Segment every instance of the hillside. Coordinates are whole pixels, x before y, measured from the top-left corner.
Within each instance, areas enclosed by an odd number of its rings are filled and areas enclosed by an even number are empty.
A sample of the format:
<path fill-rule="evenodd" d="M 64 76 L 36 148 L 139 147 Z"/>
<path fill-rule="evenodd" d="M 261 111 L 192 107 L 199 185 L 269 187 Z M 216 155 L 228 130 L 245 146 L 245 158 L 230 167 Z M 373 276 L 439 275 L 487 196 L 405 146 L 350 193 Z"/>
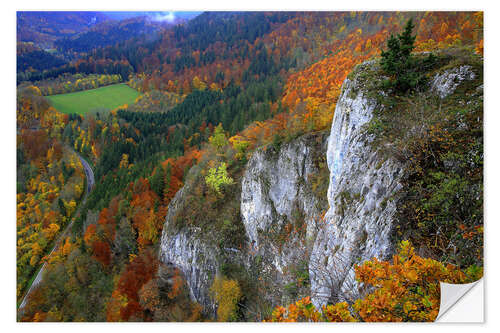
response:
<path fill-rule="evenodd" d="M 59 11 L 55 12 L 39 11 L 21 11 L 17 13 L 17 42 L 32 42 L 37 46 L 44 49 L 50 49 L 54 48 L 54 43 L 57 39 L 70 36 L 87 30 L 92 26 L 100 22 L 108 20 L 106 16 L 98 12 L 69 12 Z"/>
<path fill-rule="evenodd" d="M 423 92 L 405 98 L 405 104 L 391 110 L 374 96 L 383 96 L 380 83 L 373 79 L 383 77 L 378 64 L 372 61 L 358 66 L 343 84 L 329 136 L 324 134 L 307 135 L 276 147 L 271 146 L 255 151 L 241 172 L 236 167 L 228 170 L 235 183 L 225 188 L 224 195 L 213 197 L 200 179 L 209 166 L 202 164 L 192 168 L 185 186 L 179 191 L 170 204 L 164 227 L 160 255 L 163 262 L 179 267 L 184 274 L 193 298 L 202 304 L 208 313 L 215 313 L 216 305 L 211 301 L 209 290 L 217 276 L 237 280 L 243 291 L 241 309 L 245 320 L 261 320 L 267 306 L 309 296 L 315 306 L 338 301 L 352 302 L 366 294 L 355 281 L 354 266 L 372 258 L 387 259 L 394 255 L 401 239 L 411 239 L 418 252 L 463 267 L 482 264 L 480 245 L 482 236 L 474 231 L 482 227 L 482 203 L 472 198 L 482 197 L 482 164 L 461 164 L 455 158 L 468 151 L 474 161 L 482 157 L 482 136 L 476 118 L 482 114 L 482 68 L 477 57 L 451 51 L 439 54 L 440 64 L 426 74 L 432 79 Z M 444 220 L 454 218 L 455 210 L 435 210 L 439 207 L 454 207 L 460 201 L 472 215 L 462 215 L 456 224 L 447 226 L 446 232 L 442 234 Z M 452 244 L 460 250 L 451 255 L 432 243 L 433 237 L 440 237 L 439 243 Z M 415 114 L 424 100 L 428 106 L 425 122 Z M 437 192 L 428 195 L 421 186 L 418 177 Z M 436 127 L 448 128 L 445 138 L 435 132 Z M 326 179 L 330 179 L 328 190 L 316 191 Z M 409 115 L 403 120 L 395 118 L 393 114 L 404 111 Z M 421 147 L 433 147 L 435 156 L 425 156 L 427 150 Z M 384 123 L 384 130 L 372 131 L 379 122 Z M 456 198 L 443 197 L 447 191 L 454 191 Z M 423 197 L 408 199 L 420 190 Z M 460 238 L 472 230 L 472 238 Z M 459 137 L 471 138 L 466 141 L 454 141 Z M 408 132 L 409 128 L 419 128 L 419 132 Z M 408 146 L 399 146 L 399 140 L 405 141 Z M 216 164 L 227 160 L 218 157 Z M 303 274 L 308 280 L 298 281 Z M 425 214 L 434 215 L 429 221 Z M 469 107 L 463 109 L 465 99 Z M 413 221 L 408 225 L 409 215 Z"/>
<path fill-rule="evenodd" d="M 34 71 L 42 71 L 62 66 L 68 63 L 63 59 L 57 56 L 52 53 L 45 51 L 35 46 L 31 43 L 17 43 L 17 72 Z"/>
<path fill-rule="evenodd" d="M 74 35 L 61 38 L 55 41 L 54 45 L 61 53 L 66 54 L 83 55 L 95 49 L 104 47 L 109 45 L 113 45 L 135 37 L 140 37 L 145 40 L 149 39 L 153 40 L 156 39 L 155 35 L 159 33 L 167 26 L 161 22 L 154 21 L 148 17 L 135 17 L 118 21 L 110 20 L 99 23 L 92 26 L 88 29 Z"/>
<path fill-rule="evenodd" d="M 118 12 L 53 12 L 19 11 L 17 15 L 17 64 L 18 82 L 54 78 L 63 73 L 76 73 L 74 67 L 66 63 L 70 61 L 74 61 L 95 49 L 125 41 L 138 36 L 143 40 L 154 40 L 158 38 L 158 34 L 169 26 L 185 22 L 198 13 L 192 13 L 180 14 L 178 18 L 171 22 L 162 18 L 153 12 L 140 15 L 136 12 L 130 12 L 122 15 Z M 124 78 L 128 78 L 128 73 Z"/>

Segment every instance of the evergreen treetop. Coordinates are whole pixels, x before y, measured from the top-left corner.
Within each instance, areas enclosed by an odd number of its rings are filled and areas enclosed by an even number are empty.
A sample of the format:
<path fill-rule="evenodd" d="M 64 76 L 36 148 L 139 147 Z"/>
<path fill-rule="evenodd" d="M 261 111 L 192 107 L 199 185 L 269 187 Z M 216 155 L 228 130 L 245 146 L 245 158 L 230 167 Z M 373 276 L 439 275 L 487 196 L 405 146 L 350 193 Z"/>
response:
<path fill-rule="evenodd" d="M 415 60 L 412 56 L 412 52 L 415 48 L 414 44 L 416 36 L 411 34 L 415 26 L 412 19 L 409 19 L 405 26 L 404 31 L 397 36 L 391 35 L 388 41 L 388 50 L 381 52 L 382 59 L 381 64 L 384 71 L 391 76 L 390 80 L 387 83 L 388 87 L 392 88 L 396 92 L 406 92 L 411 89 L 415 88 L 420 80 L 420 78 L 414 70 L 415 64 Z"/>

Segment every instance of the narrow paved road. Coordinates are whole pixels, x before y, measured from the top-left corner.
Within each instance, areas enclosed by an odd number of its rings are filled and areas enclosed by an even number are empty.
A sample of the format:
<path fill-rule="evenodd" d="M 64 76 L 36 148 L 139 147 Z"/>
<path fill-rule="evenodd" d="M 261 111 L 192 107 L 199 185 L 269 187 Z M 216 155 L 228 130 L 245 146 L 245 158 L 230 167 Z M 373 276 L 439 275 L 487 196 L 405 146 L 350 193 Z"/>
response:
<path fill-rule="evenodd" d="M 80 212 L 80 210 L 84 203 L 94 184 L 94 176 L 93 171 L 85 159 L 75 152 L 78 156 L 83 166 L 87 181 L 87 187 L 85 195 L 79 206 L 78 210 L 71 221 L 59 237 L 50 253 L 49 253 L 48 257 L 50 257 L 53 253 L 63 241 L 70 230 L 74 222 L 75 218 Z M 22 302 L 19 307 L 19 310 L 22 310 L 26 304 L 29 295 L 41 281 L 46 267 L 46 263 L 44 263 L 42 267 L 39 271 L 37 275 L 32 284 L 26 293 L 24 297 Z"/>

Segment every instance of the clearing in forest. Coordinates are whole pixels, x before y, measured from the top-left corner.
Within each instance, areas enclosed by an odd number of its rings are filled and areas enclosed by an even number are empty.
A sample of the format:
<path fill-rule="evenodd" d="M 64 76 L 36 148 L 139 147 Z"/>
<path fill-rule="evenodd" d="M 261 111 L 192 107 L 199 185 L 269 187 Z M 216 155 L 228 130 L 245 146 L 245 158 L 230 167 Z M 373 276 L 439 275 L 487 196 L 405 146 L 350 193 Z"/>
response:
<path fill-rule="evenodd" d="M 56 95 L 46 96 L 49 100 L 54 108 L 63 113 L 71 113 L 84 114 L 94 109 L 112 109 L 125 104 L 132 104 L 139 95 L 139 92 L 131 88 L 125 84 L 115 84 L 94 89 L 70 93 Z"/>

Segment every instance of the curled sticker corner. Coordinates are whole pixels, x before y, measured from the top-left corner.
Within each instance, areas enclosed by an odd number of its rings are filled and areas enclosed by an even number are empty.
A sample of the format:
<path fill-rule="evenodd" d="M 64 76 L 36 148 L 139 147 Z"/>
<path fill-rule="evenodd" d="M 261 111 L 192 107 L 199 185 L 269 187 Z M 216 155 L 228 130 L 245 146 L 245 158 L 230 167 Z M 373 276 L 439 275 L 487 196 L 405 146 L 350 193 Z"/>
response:
<path fill-rule="evenodd" d="M 435 321 L 438 322 L 449 322 L 449 320 L 445 320 L 443 317 L 455 304 L 459 303 L 462 298 L 475 286 L 480 283 L 484 283 L 482 278 L 474 282 L 466 284 L 451 284 L 443 282 L 440 282 L 441 297 L 440 300 L 440 309 Z"/>

